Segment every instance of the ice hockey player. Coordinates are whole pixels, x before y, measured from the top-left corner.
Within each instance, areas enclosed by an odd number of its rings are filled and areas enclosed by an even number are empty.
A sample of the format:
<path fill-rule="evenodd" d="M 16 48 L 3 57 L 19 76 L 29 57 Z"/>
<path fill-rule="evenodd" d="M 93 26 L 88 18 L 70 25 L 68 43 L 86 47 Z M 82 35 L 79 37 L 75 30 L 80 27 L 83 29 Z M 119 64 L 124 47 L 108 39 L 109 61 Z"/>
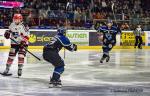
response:
<path fill-rule="evenodd" d="M 110 20 L 108 20 L 107 24 L 98 28 L 97 30 L 98 32 L 98 36 L 99 40 L 102 40 L 103 42 L 103 46 L 102 47 L 103 51 L 103 55 L 101 59 L 100 58 L 100 63 L 103 63 L 104 59 L 105 61 L 105 58 L 107 63 L 110 59 L 109 53 L 114 46 L 115 46 L 116 42 L 116 35 L 119 33 L 121 33 L 120 28 L 112 24 L 114 23 Z"/>
<path fill-rule="evenodd" d="M 139 49 L 142 49 L 142 45 L 143 41 L 142 39 L 142 35 L 144 35 L 144 30 L 142 29 L 140 24 L 138 24 L 137 27 L 133 32 L 135 36 L 135 44 L 134 48 L 136 48 L 137 45 Z"/>
<path fill-rule="evenodd" d="M 17 44 L 11 40 L 11 46 L 9 54 L 6 65 L 6 69 L 5 70 L 2 74 L 2 75 L 7 76 L 11 75 L 13 74 L 9 73 L 10 68 L 15 58 L 17 53 L 18 53 L 18 76 L 21 76 L 22 74 L 22 70 L 24 62 L 24 59 L 26 55 L 26 51 L 22 48 L 25 47 L 27 48 L 28 47 L 29 33 L 29 27 L 23 23 L 23 16 L 20 14 L 14 14 L 13 18 L 13 22 L 10 24 L 9 29 L 8 31 L 7 29 L 4 35 L 4 36 L 6 39 L 10 39 L 10 38 L 18 42 L 18 44 Z"/>
<path fill-rule="evenodd" d="M 61 81 L 60 78 L 61 75 L 64 71 L 64 67 L 65 65 L 63 59 L 60 57 L 59 52 L 62 48 L 63 47 L 68 50 L 71 51 L 77 51 L 77 45 L 71 43 L 67 37 L 65 36 L 66 32 L 66 29 L 62 27 L 61 27 L 56 31 L 58 32 L 56 36 L 53 37 L 49 43 L 44 46 L 43 51 L 43 58 L 54 66 L 54 71 L 52 77 L 50 79 L 50 87 L 49 85 L 50 89 L 52 87 L 62 87 Z"/>

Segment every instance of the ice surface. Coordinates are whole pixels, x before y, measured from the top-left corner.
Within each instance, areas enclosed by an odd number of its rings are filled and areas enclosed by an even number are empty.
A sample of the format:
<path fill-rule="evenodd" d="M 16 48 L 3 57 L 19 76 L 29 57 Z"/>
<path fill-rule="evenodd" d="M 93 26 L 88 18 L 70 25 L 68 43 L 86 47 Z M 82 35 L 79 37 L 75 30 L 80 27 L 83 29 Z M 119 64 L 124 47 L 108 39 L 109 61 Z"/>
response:
<path fill-rule="evenodd" d="M 53 66 L 44 60 L 40 61 L 36 60 L 35 58 L 28 54 L 26 60 L 25 58 L 25 63 L 23 71 L 23 76 L 18 79 L 17 76 L 17 58 L 16 58 L 12 67 L 11 66 L 11 71 L 14 75 L 11 77 L 6 77 L 0 76 L 0 96 L 150 96 L 150 58 L 149 53 L 150 55 L 150 50 L 142 49 L 144 50 L 124 49 L 114 49 L 110 54 L 111 58 L 109 63 L 99 64 L 99 60 L 102 54 L 102 52 L 98 50 L 80 50 L 74 53 L 66 51 L 66 57 L 65 61 L 66 65 L 65 67 L 65 71 L 62 76 L 63 88 L 48 88 L 49 79 L 51 74 L 53 70 Z M 7 58 L 9 50 L 4 50 L 0 49 L 0 72 L 3 72 Z M 40 57 L 42 56 L 42 50 L 31 50 L 34 54 Z M 60 53 L 63 58 L 63 50 Z"/>

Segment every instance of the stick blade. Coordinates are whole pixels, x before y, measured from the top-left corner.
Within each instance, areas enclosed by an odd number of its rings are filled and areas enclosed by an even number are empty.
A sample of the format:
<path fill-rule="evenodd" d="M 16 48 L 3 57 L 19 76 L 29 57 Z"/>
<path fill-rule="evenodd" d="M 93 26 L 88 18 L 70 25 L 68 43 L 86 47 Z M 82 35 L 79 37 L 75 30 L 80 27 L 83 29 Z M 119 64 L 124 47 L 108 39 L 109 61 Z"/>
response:
<path fill-rule="evenodd" d="M 12 73 L 4 74 L 5 73 L 0 73 L 2 76 L 12 76 Z"/>

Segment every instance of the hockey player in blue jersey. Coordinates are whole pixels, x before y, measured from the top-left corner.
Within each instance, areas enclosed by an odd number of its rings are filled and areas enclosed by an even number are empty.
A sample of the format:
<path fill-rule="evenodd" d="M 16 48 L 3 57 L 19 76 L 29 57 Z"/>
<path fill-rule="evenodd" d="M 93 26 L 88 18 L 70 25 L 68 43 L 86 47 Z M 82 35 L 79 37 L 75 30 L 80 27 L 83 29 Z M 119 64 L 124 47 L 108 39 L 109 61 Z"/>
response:
<path fill-rule="evenodd" d="M 50 87 L 60 87 L 62 86 L 60 78 L 61 75 L 64 71 L 64 67 L 65 65 L 63 59 L 60 57 L 59 52 L 62 48 L 63 47 L 68 50 L 71 51 L 77 51 L 77 45 L 71 43 L 67 37 L 65 36 L 66 32 L 67 31 L 63 28 L 60 28 L 57 30 L 58 34 L 52 38 L 50 42 L 44 46 L 43 51 L 43 56 L 44 60 L 48 61 L 50 63 L 54 66 L 54 70 L 53 75 L 50 79 Z"/>
<path fill-rule="evenodd" d="M 112 24 L 114 23 L 110 20 L 108 20 L 107 24 L 104 26 L 102 26 L 97 29 L 99 35 L 100 34 L 98 38 L 103 41 L 103 46 L 102 47 L 103 51 L 103 55 L 101 59 L 100 58 L 100 63 L 103 63 L 104 59 L 105 61 L 105 58 L 107 63 L 110 59 L 109 53 L 114 46 L 115 46 L 116 42 L 116 36 L 118 33 L 122 33 L 121 32 L 120 28 Z"/>

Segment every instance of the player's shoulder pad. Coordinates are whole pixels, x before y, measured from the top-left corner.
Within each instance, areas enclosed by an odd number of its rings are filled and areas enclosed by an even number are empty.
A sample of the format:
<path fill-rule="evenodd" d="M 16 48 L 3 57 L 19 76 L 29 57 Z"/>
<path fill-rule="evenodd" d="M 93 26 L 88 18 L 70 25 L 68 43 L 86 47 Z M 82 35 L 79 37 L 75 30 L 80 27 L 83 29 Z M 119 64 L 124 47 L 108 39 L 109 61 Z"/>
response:
<path fill-rule="evenodd" d="M 15 27 L 15 23 L 14 22 L 10 23 L 10 24 L 8 28 L 11 30 L 13 27 L 14 25 Z"/>
<path fill-rule="evenodd" d="M 21 23 L 25 26 L 28 26 L 28 24 L 24 22 Z"/>
<path fill-rule="evenodd" d="M 10 26 L 14 26 L 15 24 L 13 21 L 11 24 L 10 22 Z"/>
<path fill-rule="evenodd" d="M 27 23 L 22 22 L 21 24 L 23 27 L 25 31 L 29 31 L 29 27 Z"/>
<path fill-rule="evenodd" d="M 107 26 L 104 25 L 100 27 L 97 29 L 100 31 L 102 31 L 107 29 Z"/>
<path fill-rule="evenodd" d="M 116 26 L 112 26 L 112 28 L 111 28 L 114 32 L 118 32 L 118 27 Z"/>
<path fill-rule="evenodd" d="M 70 40 L 65 36 L 63 35 L 56 35 L 55 38 L 59 40 L 63 46 L 70 46 L 71 44 Z"/>
<path fill-rule="evenodd" d="M 117 26 L 112 26 L 111 28 L 112 32 L 117 33 L 120 31 Z"/>
<path fill-rule="evenodd" d="M 112 26 L 112 29 L 117 30 L 118 29 L 117 26 Z"/>

